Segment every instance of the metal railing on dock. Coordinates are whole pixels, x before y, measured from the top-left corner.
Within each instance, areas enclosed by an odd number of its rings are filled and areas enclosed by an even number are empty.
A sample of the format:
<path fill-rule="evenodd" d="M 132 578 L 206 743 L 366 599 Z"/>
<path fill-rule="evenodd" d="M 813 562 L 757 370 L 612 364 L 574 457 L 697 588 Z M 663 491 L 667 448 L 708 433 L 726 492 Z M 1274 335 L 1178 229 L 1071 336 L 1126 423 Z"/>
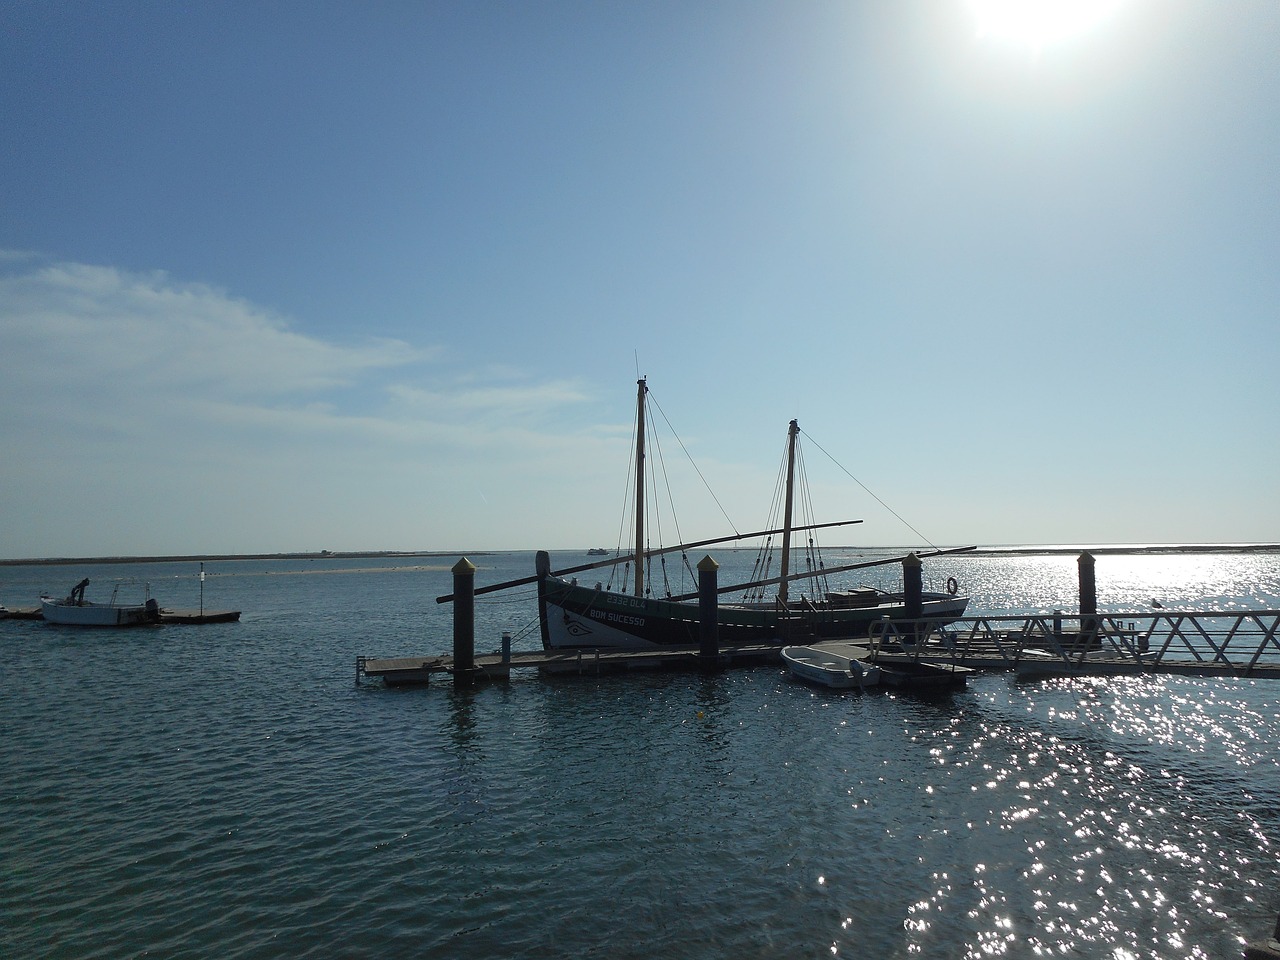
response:
<path fill-rule="evenodd" d="M 1015 669 L 1021 673 L 1072 674 L 1168 673 L 1190 675 L 1280 678 L 1280 610 L 1168 611 L 1065 616 L 1061 614 L 1022 616 L 1013 615 L 968 617 L 955 620 L 885 620 L 873 626 L 870 638 L 872 656 L 891 650 L 935 662 L 944 662 L 981 669 Z"/>

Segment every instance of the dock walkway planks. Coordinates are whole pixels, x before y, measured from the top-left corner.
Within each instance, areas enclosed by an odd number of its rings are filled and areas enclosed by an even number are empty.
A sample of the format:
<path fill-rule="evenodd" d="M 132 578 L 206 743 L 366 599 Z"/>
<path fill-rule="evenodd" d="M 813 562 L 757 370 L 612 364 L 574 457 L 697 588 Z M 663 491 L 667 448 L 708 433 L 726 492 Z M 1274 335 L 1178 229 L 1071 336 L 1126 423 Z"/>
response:
<path fill-rule="evenodd" d="M 43 620 L 41 608 L 37 607 L 35 608 L 10 608 L 0 615 L 0 619 L 27 620 Z"/>
<path fill-rule="evenodd" d="M 506 679 L 511 669 L 536 669 L 544 673 L 588 675 L 634 671 L 699 670 L 703 665 L 697 646 L 643 650 L 513 651 L 508 662 L 498 653 L 474 656 L 476 671 L 488 679 Z M 363 677 L 377 677 L 389 686 L 413 684 L 427 682 L 433 673 L 453 673 L 454 661 L 452 656 L 421 656 L 417 657 L 384 658 L 357 657 L 357 682 Z M 780 662 L 780 646 L 774 643 L 720 647 L 718 666 L 744 666 Z"/>
<path fill-rule="evenodd" d="M 932 643 L 911 654 L 881 654 L 870 659 L 888 663 L 908 657 L 916 657 L 941 666 L 953 664 L 976 671 L 1016 673 L 1019 677 L 1122 676 L 1140 676 L 1169 675 L 1196 677 L 1280 680 L 1280 662 L 1244 662 L 1231 659 L 1224 654 L 1216 658 L 1160 657 L 1153 652 L 1132 656 L 1121 655 L 1113 650 L 1100 649 L 1059 654 L 1024 644 L 1025 638 L 1015 635 L 999 637 L 1002 642 L 970 642 L 950 647 Z"/>
<path fill-rule="evenodd" d="M 161 609 L 161 623 L 190 624 L 206 624 L 235 622 L 240 619 L 241 611 L 195 610 L 171 609 Z"/>
<path fill-rule="evenodd" d="M 810 644 L 889 666 L 908 664 L 917 660 L 964 673 L 975 671 L 1015 673 L 1023 677 L 1078 676 L 1173 675 L 1230 678 L 1280 679 L 1280 662 L 1233 662 L 1224 655 L 1214 659 L 1158 657 L 1148 654 L 1130 658 L 1099 650 L 1055 655 L 1023 644 L 1027 638 L 1009 633 L 983 642 L 970 642 L 952 647 L 934 643 L 908 650 L 894 644 L 877 650 L 867 640 L 821 641 Z M 512 669 L 536 669 L 546 674 L 589 675 L 635 671 L 692 671 L 704 668 L 697 646 L 642 650 L 514 651 L 506 662 L 499 653 L 475 656 L 476 675 L 489 679 L 506 679 Z M 451 655 L 387 658 L 357 657 L 357 682 L 366 677 L 381 679 L 388 686 L 426 683 L 435 673 L 452 674 L 455 666 Z M 781 644 L 758 644 L 721 648 L 717 667 L 742 667 L 779 663 Z"/>
<path fill-rule="evenodd" d="M 160 623 L 194 625 L 235 622 L 240 619 L 241 611 L 169 609 L 162 608 Z M 29 620 L 43 620 L 41 609 L 37 608 L 12 608 L 1 614 L 0 619 Z"/>

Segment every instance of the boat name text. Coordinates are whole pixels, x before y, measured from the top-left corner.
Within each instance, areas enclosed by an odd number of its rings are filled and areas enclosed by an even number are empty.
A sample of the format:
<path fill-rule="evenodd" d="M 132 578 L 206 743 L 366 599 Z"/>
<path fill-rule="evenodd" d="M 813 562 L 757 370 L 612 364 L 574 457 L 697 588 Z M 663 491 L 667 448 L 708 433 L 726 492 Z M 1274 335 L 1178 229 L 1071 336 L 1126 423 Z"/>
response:
<path fill-rule="evenodd" d="M 633 626 L 644 626 L 646 618 L 600 610 L 590 610 L 590 616 L 595 619 L 607 622 L 623 624 Z"/>

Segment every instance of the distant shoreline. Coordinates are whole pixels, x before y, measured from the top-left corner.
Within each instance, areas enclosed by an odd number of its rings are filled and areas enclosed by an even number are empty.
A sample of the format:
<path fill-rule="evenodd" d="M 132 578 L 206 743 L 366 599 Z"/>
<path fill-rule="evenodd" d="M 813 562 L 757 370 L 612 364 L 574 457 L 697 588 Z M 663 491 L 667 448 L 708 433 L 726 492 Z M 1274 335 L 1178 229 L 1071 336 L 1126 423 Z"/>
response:
<path fill-rule="evenodd" d="M 375 559 L 490 556 L 496 553 L 525 552 L 521 550 L 500 551 L 490 550 L 455 550 L 451 551 L 342 551 L 296 552 L 214 555 L 126 556 L 0 559 L 0 566 L 56 566 L 90 564 L 185 563 L 260 560 L 308 560 Z M 1040 555 L 1074 555 L 1086 551 L 1095 555 L 1205 553 L 1280 553 L 1280 543 L 1226 543 L 1222 544 L 1098 544 L 998 545 L 978 546 L 962 553 L 967 556 Z M 837 546 L 824 548 L 824 550 L 854 549 L 867 551 L 908 552 L 912 547 Z M 557 552 L 575 552 L 570 548 Z M 733 548 L 737 552 L 745 548 Z"/>
<path fill-rule="evenodd" d="M 257 554 L 146 556 L 131 557 L 123 556 L 68 558 L 0 559 L 0 566 L 103 564 L 117 564 L 237 561 L 250 560 L 320 560 L 343 559 L 372 559 L 461 556 L 485 556 L 493 551 L 353 551 L 323 551 L 311 553 L 265 553 Z"/>
<path fill-rule="evenodd" d="M 1248 553 L 1271 553 L 1280 552 L 1280 544 L 1270 543 L 1230 543 L 1226 544 L 1157 544 L 1047 545 L 1039 546 L 1019 545 L 978 547 L 968 555 L 1041 555 L 1090 553 L 1096 555 L 1134 554 L 1215 553 L 1243 554 Z"/>

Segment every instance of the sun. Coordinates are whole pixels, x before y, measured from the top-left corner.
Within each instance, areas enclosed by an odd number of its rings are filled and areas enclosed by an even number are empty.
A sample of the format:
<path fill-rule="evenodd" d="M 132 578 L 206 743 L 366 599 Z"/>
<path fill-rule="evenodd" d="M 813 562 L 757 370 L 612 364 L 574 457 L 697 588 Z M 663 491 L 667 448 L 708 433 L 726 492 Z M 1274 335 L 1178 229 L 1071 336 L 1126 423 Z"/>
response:
<path fill-rule="evenodd" d="M 967 0 L 974 17 L 979 37 L 1009 42 L 1037 50 L 1087 32 L 1110 17 L 1121 4 L 1122 0 Z"/>

